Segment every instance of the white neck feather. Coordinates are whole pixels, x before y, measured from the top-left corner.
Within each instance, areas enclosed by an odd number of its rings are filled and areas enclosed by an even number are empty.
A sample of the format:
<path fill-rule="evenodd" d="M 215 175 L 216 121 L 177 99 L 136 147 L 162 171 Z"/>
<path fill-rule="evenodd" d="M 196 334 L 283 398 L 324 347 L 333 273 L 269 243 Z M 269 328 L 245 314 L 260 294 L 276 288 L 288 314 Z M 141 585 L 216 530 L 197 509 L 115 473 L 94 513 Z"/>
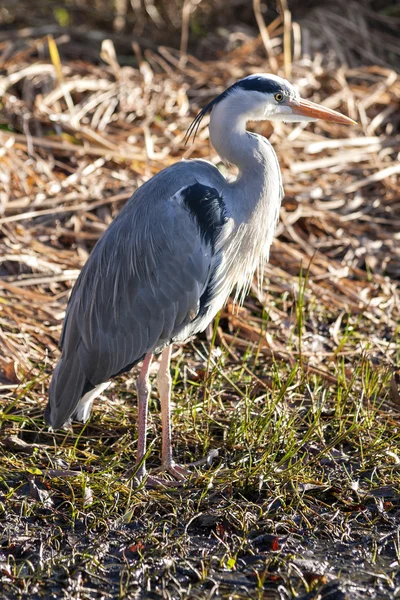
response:
<path fill-rule="evenodd" d="M 254 154 L 254 142 L 251 136 L 246 132 L 246 125 L 248 117 L 243 109 L 239 108 L 238 103 L 229 101 L 229 97 L 213 108 L 211 115 L 209 128 L 211 143 L 221 158 L 226 161 L 238 167 L 242 175 L 249 167 L 256 166 L 260 167 L 259 162 L 254 166 L 254 161 L 257 157 Z"/>
<path fill-rule="evenodd" d="M 259 208 L 259 203 L 267 204 L 272 208 L 271 204 L 280 205 L 281 195 L 281 177 L 279 165 L 275 152 L 269 141 L 261 136 L 247 132 L 246 127 L 247 121 L 265 119 L 265 114 L 247 102 L 246 93 L 240 97 L 236 94 L 228 97 L 215 106 L 211 114 L 209 130 L 211 142 L 221 159 L 238 167 L 240 176 L 232 184 L 233 195 L 239 194 L 244 196 L 239 198 L 241 205 L 246 204 L 249 210 Z"/>
<path fill-rule="evenodd" d="M 227 260 L 232 266 L 226 270 L 232 274 L 232 278 L 237 287 L 237 298 L 242 301 L 250 283 L 255 269 L 259 266 L 259 286 L 262 279 L 264 262 L 268 259 L 269 251 L 278 218 L 282 194 L 282 185 L 279 164 L 275 153 L 269 141 L 259 135 L 251 134 L 246 131 L 247 120 L 258 120 L 266 116 L 259 111 L 254 111 L 254 106 L 246 105 L 246 97 L 238 98 L 236 94 L 228 97 L 215 106 L 211 114 L 209 131 L 212 144 L 221 158 L 239 168 L 239 177 L 230 184 L 229 204 L 234 224 Z"/>

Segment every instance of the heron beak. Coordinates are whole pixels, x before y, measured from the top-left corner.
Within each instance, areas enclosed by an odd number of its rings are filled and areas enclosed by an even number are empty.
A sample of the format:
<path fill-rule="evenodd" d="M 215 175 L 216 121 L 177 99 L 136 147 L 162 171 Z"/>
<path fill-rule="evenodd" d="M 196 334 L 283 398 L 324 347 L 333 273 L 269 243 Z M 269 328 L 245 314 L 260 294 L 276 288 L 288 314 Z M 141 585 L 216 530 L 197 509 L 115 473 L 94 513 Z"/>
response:
<path fill-rule="evenodd" d="M 292 114 L 304 116 L 315 120 L 320 119 L 331 122 L 343 124 L 354 125 L 358 124 L 354 120 L 331 109 L 301 98 L 298 100 L 288 102 L 292 109 Z"/>

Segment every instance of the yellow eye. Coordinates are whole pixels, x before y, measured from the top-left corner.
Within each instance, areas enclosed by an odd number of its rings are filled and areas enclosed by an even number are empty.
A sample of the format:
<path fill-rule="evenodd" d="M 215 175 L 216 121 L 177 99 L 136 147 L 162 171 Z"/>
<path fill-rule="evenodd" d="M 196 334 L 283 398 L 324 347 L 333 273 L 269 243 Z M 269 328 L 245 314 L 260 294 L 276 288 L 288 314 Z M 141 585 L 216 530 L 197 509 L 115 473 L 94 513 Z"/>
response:
<path fill-rule="evenodd" d="M 282 102 L 284 98 L 282 93 L 276 93 L 274 97 L 277 102 Z"/>

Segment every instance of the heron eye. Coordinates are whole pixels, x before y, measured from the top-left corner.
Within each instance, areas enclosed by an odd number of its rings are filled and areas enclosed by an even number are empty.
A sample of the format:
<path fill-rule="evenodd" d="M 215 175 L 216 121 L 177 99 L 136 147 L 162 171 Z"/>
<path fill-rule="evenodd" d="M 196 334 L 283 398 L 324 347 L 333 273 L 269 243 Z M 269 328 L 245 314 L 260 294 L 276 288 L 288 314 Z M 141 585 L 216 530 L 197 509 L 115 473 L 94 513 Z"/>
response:
<path fill-rule="evenodd" d="M 276 93 L 274 97 L 276 101 L 280 103 L 281 102 L 283 101 L 284 97 L 282 93 Z"/>

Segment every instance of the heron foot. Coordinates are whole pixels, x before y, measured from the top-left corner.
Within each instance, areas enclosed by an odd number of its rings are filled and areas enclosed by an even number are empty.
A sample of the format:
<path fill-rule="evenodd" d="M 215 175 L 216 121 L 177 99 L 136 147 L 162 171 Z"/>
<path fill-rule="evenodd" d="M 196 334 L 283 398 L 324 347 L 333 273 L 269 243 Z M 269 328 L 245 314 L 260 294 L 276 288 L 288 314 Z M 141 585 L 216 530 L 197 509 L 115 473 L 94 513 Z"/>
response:
<path fill-rule="evenodd" d="M 207 456 L 190 464 L 185 467 L 177 463 L 171 458 L 164 460 L 162 466 L 154 471 L 155 475 L 148 473 L 143 463 L 135 473 L 136 465 L 134 466 L 125 473 L 125 476 L 130 479 L 133 475 L 135 488 L 143 484 L 145 488 L 166 487 L 177 487 L 186 483 L 188 479 L 192 476 L 194 471 L 190 470 L 190 467 L 196 467 L 207 464 L 210 466 L 214 458 L 218 457 L 218 450 L 214 449 L 209 452 Z M 173 477 L 173 481 L 157 474 L 166 473 Z"/>
<path fill-rule="evenodd" d="M 144 479 L 144 487 L 148 488 L 171 487 L 176 487 L 182 485 L 183 481 L 172 481 L 167 479 L 163 477 L 159 477 L 148 474 Z"/>
<path fill-rule="evenodd" d="M 135 488 L 139 487 L 143 484 L 145 488 L 168 487 L 176 487 L 182 485 L 182 481 L 172 481 L 167 479 L 163 477 L 159 477 L 148 473 L 147 470 L 142 467 L 133 475 L 135 467 L 133 467 L 126 472 L 125 476 L 130 479 L 133 477 L 133 484 Z"/>
<path fill-rule="evenodd" d="M 213 449 L 209 451 L 208 455 L 197 461 L 190 463 L 185 467 L 177 463 L 171 458 L 163 461 L 162 467 L 156 470 L 156 472 L 164 472 L 168 473 L 175 479 L 182 484 L 186 482 L 193 474 L 193 470 L 189 469 L 192 467 L 197 467 L 206 464 L 210 466 L 212 462 L 219 454 L 218 449 Z"/>
<path fill-rule="evenodd" d="M 156 475 L 149 474 L 147 470 L 142 464 L 135 473 L 136 465 L 126 471 L 125 476 L 130 479 L 133 477 L 133 484 L 135 488 L 139 487 L 143 484 L 145 488 L 166 487 L 175 487 L 180 486 L 185 482 L 187 477 L 191 474 L 188 470 L 172 461 L 171 462 L 155 470 Z M 168 473 L 176 480 L 174 481 L 158 475 L 158 473 Z"/>
<path fill-rule="evenodd" d="M 179 482 L 183 483 L 192 475 L 191 471 L 180 465 L 171 460 L 163 464 L 161 470 L 170 474 L 175 479 Z"/>

